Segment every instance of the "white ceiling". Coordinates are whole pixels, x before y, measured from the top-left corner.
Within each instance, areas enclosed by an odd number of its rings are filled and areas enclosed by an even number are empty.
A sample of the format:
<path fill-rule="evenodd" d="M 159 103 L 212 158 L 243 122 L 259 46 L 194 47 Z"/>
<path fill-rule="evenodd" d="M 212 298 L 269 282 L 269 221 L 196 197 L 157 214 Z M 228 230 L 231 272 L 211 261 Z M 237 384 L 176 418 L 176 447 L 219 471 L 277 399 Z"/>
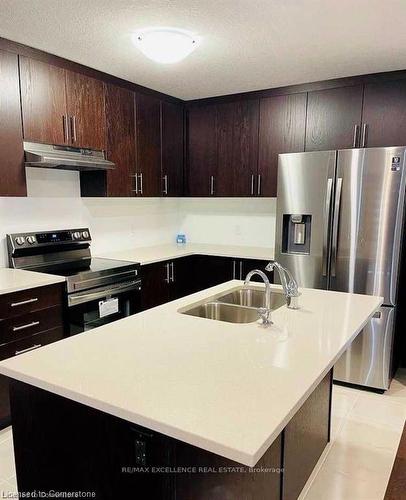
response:
<path fill-rule="evenodd" d="M 359 74 L 406 68 L 406 0 L 133 0 L 0 0 L 0 36 L 41 49 L 183 99 L 191 99 Z M 160 65 L 147 59 L 131 43 L 131 33 L 138 29 L 152 26 L 170 26 L 190 30 L 202 37 L 201 45 L 185 61 L 172 65 Z"/>

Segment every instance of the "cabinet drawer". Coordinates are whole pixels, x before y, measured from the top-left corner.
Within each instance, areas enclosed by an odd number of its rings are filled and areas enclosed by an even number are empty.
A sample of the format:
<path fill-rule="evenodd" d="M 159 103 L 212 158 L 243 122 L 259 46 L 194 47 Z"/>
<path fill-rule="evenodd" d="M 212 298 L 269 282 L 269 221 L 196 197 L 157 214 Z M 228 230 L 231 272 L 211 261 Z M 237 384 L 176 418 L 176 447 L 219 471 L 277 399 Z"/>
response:
<path fill-rule="evenodd" d="M 0 360 L 3 360 L 39 348 L 43 346 L 62 339 L 63 337 L 63 327 L 59 327 L 26 337 L 17 341 L 4 344 L 0 346 Z"/>
<path fill-rule="evenodd" d="M 62 306 L 55 306 L 50 308 L 32 312 L 27 314 L 10 318 L 6 320 L 0 321 L 0 345 L 9 342 L 13 342 L 32 335 L 57 327 L 62 326 Z"/>
<path fill-rule="evenodd" d="M 62 305 L 64 285 L 62 284 L 56 284 L 42 287 L 38 287 L 17 292 L 8 294 L 0 295 L 0 319 L 6 319 L 24 314 L 58 305 Z"/>

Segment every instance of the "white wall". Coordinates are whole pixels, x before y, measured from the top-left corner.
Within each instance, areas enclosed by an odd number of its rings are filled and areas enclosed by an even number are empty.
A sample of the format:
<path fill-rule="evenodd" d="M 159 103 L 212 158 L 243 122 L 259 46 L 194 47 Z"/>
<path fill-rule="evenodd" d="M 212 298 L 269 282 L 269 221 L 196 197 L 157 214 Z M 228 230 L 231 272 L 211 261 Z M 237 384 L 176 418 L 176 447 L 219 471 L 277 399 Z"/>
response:
<path fill-rule="evenodd" d="M 188 241 L 195 243 L 209 243 L 253 246 L 274 247 L 275 218 L 276 210 L 276 198 L 184 198 L 179 200 L 182 216 L 180 230 L 186 233 Z"/>
<path fill-rule="evenodd" d="M 28 198 L 0 198 L 0 266 L 8 266 L 5 237 L 7 233 L 80 227 L 89 227 L 92 235 L 92 254 L 124 248 L 170 243 L 174 241 L 178 232 L 185 232 L 189 242 L 263 246 L 272 247 L 274 242 L 275 199 L 241 199 L 133 198 L 80 198 L 79 179 L 77 172 L 27 168 Z"/>

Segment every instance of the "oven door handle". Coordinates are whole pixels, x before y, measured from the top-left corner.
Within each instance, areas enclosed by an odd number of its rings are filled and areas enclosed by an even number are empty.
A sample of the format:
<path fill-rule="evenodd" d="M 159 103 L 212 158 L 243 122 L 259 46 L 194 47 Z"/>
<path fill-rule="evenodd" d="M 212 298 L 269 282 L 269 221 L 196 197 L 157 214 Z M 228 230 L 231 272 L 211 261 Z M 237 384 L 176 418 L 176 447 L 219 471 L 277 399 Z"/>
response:
<path fill-rule="evenodd" d="M 96 291 L 84 294 L 72 294 L 68 296 L 68 307 L 70 307 L 95 300 L 99 298 L 106 298 L 107 296 L 120 294 L 128 291 L 135 290 L 141 290 L 141 280 L 136 281 L 128 282 L 120 286 L 117 286 L 106 289 Z"/>

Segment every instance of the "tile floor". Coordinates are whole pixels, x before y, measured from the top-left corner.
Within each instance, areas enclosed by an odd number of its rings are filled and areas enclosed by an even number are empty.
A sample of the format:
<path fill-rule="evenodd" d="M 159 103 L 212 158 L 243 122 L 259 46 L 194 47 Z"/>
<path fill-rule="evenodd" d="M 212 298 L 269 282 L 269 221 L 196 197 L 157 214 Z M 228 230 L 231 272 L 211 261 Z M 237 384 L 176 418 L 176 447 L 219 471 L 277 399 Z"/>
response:
<path fill-rule="evenodd" d="M 402 370 L 394 380 L 389 391 L 383 395 L 380 395 L 334 385 L 333 396 L 332 440 L 326 449 L 298 500 L 379 500 L 383 499 L 406 418 L 406 370 Z M 16 481 L 11 427 L 0 432 L 0 498 L 16 498 Z"/>
<path fill-rule="evenodd" d="M 332 430 L 332 438 L 298 500 L 382 500 L 384 496 L 406 418 L 406 370 L 401 370 L 392 382 L 390 390 L 382 395 L 333 385 Z"/>

